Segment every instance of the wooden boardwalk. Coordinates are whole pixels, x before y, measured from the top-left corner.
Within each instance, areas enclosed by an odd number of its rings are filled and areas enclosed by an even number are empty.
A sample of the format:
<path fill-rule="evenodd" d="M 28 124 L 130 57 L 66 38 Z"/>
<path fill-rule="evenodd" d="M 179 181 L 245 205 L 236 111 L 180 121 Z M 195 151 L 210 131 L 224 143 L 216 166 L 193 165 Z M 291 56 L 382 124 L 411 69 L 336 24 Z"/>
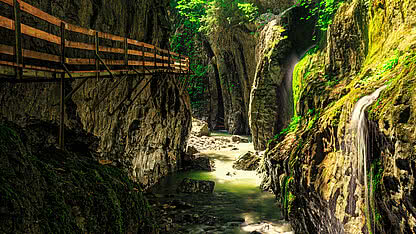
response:
<path fill-rule="evenodd" d="M 119 72 L 154 73 L 172 73 L 185 74 L 190 72 L 189 68 L 190 64 L 189 57 L 178 54 L 165 49 L 161 49 L 156 46 L 134 40 L 129 38 L 101 32 L 73 25 L 46 13 L 20 0 L 0 0 L 0 2 L 4 3 L 10 6 L 10 11 L 15 19 L 10 19 L 0 15 L 0 27 L 7 29 L 12 33 L 14 32 L 14 42 L 7 45 L 0 41 L 0 65 L 11 66 L 16 68 L 15 78 L 22 79 L 27 72 L 22 71 L 33 70 L 60 73 L 66 73 L 65 78 L 84 77 L 91 77 L 91 73 L 97 76 L 101 73 L 109 73 L 114 79 L 114 73 Z M 21 23 L 21 13 L 23 12 L 35 17 L 53 26 L 60 28 L 60 35 L 56 35 L 50 32 L 27 25 Z M 38 39 L 52 47 L 56 45 L 58 53 L 47 53 L 27 48 L 22 48 L 23 35 Z M 88 37 L 82 42 L 67 39 L 70 34 L 80 34 L 83 38 Z M 71 57 L 67 56 L 69 50 L 75 50 L 70 52 L 76 55 Z M 83 53 L 90 56 L 76 56 Z M 103 54 L 113 58 L 103 58 Z M 115 46 L 104 46 L 110 44 Z M 75 74 L 84 74 L 83 76 Z"/>
<path fill-rule="evenodd" d="M 152 77 L 144 86 L 142 90 L 148 85 L 155 74 L 165 74 L 185 77 L 179 84 L 181 92 L 188 86 L 190 72 L 190 61 L 189 57 L 178 54 L 166 49 L 162 49 L 157 46 L 137 41 L 133 39 L 85 28 L 68 23 L 20 0 L 0 0 L 0 4 L 9 9 L 8 13 L 3 11 L 0 16 L 0 71 L 0 82 L 14 82 L 18 83 L 29 82 L 60 82 L 60 108 L 61 118 L 59 138 L 61 148 L 64 148 L 64 103 L 90 78 L 109 78 L 121 80 L 129 76 L 142 77 L 141 83 L 147 74 Z M 65 95 L 64 90 L 65 81 L 76 79 L 85 79 L 69 93 Z M 41 26 L 34 27 L 21 22 L 22 15 L 33 17 L 42 22 Z M 35 44 L 43 44 L 42 48 L 37 48 Z M 13 16 L 9 18 L 3 15 Z M 103 95 L 107 97 L 110 93 Z"/>

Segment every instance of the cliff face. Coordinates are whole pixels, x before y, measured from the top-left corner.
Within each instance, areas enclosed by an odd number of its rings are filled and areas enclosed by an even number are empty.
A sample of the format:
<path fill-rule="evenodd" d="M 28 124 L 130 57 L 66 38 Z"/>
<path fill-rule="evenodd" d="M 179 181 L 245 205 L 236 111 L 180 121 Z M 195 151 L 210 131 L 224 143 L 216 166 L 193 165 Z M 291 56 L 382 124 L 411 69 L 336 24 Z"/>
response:
<path fill-rule="evenodd" d="M 222 96 L 224 115 L 224 127 L 232 134 L 249 134 L 248 117 L 248 105 L 251 87 L 253 80 L 255 68 L 255 53 L 254 49 L 256 44 L 255 37 L 249 33 L 250 30 L 246 28 L 245 30 L 237 27 L 232 30 L 226 29 L 219 30 L 218 35 L 211 37 L 209 41 L 214 55 L 214 64 L 215 68 L 218 73 L 217 77 Z"/>
<path fill-rule="evenodd" d="M 306 55 L 296 66 L 294 77 L 294 91 L 298 96 L 296 103 L 296 112 L 301 118 L 296 126 L 296 130 L 271 142 L 265 155 L 264 163 L 261 167 L 264 175 L 263 187 L 272 189 L 280 199 L 288 217 L 298 233 L 416 233 L 415 195 L 416 125 L 416 82 L 415 78 L 416 34 L 414 27 L 416 15 L 416 6 L 414 2 L 393 0 L 377 1 L 363 1 L 355 0 L 342 3 L 335 15 L 333 23 L 328 29 L 326 39 L 314 50 Z M 368 102 L 369 106 L 358 111 L 363 117 L 363 138 L 358 138 L 359 134 L 355 127 L 353 114 L 363 100 L 380 87 L 380 94 Z"/>
<path fill-rule="evenodd" d="M 304 9 L 291 7 L 277 15 L 270 14 L 270 20 L 261 31 L 256 48 L 256 59 L 257 65 L 253 84 L 251 90 L 248 115 L 253 142 L 255 149 L 260 150 L 264 150 L 269 140 L 288 127 L 294 115 L 294 106 L 292 80 L 292 73 L 296 64 L 306 51 L 313 43 L 312 39 L 313 31 L 313 20 L 306 22 L 299 22 L 299 18 L 305 13 Z"/>
<path fill-rule="evenodd" d="M 191 123 L 189 97 L 178 89 L 177 82 L 174 77 L 166 76 L 145 77 L 138 76 L 121 79 L 122 74 L 115 74 L 121 82 L 107 79 L 90 79 L 67 101 L 65 109 L 66 128 L 75 129 L 80 128 L 101 138 L 97 149 L 100 153 L 99 159 L 105 159 L 113 161 L 126 169 L 133 179 L 146 186 L 154 184 L 159 178 L 176 169 L 180 163 L 181 153 L 184 149 Z M 154 44 L 163 48 L 167 46 L 168 27 L 166 10 L 170 1 L 106 1 L 84 0 L 82 1 L 62 1 L 58 2 L 42 1 L 27 1 L 28 3 L 70 23 L 122 36 L 126 35 L 130 38 Z M 0 88 L 0 117 L 19 123 L 23 123 L 29 118 L 41 119 L 57 123 L 59 119 L 59 86 L 55 84 L 3 84 Z M 68 93 L 82 81 L 73 81 L 66 84 L 66 93 Z M 27 41 L 25 45 L 29 47 L 41 47 L 45 44 L 35 41 Z M 24 17 L 22 22 L 30 25 L 35 23 L 39 20 Z M 69 55 L 76 51 L 68 51 Z M 149 85 L 144 87 L 148 81 Z"/>
<path fill-rule="evenodd" d="M 262 31 L 259 39 L 260 43 L 257 46 L 257 58 L 258 62 L 255 76 L 251 91 L 249 107 L 249 121 L 255 149 L 262 150 L 266 148 L 267 141 L 270 139 L 287 125 L 293 114 L 293 100 L 292 98 L 291 79 L 286 79 L 289 72 L 287 68 L 289 64 L 290 51 L 292 46 L 287 36 L 283 34 L 285 30 L 280 25 L 280 17 L 268 23 Z M 292 100 L 281 100 L 284 98 Z M 289 85 L 289 89 L 284 89 Z"/>

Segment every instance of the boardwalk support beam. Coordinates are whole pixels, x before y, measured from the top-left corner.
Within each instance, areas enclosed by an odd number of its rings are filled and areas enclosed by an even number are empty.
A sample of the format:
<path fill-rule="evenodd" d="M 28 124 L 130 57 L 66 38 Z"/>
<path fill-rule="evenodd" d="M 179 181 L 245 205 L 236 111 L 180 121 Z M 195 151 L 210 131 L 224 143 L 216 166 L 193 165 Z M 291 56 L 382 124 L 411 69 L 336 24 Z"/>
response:
<path fill-rule="evenodd" d="M 22 79 L 23 73 L 22 67 L 23 67 L 22 47 L 21 38 L 21 19 L 20 4 L 18 0 L 14 0 L 14 14 L 15 22 L 14 20 L 15 26 L 15 47 L 14 49 L 17 67 L 15 69 L 17 79 Z"/>
<path fill-rule="evenodd" d="M 59 138 L 59 145 L 60 149 L 64 150 L 64 125 L 65 111 L 64 104 L 65 106 L 64 97 L 64 86 L 65 72 L 61 72 L 60 87 L 60 117 Z M 61 26 L 61 62 L 62 66 L 65 66 L 65 25 L 62 21 Z"/>

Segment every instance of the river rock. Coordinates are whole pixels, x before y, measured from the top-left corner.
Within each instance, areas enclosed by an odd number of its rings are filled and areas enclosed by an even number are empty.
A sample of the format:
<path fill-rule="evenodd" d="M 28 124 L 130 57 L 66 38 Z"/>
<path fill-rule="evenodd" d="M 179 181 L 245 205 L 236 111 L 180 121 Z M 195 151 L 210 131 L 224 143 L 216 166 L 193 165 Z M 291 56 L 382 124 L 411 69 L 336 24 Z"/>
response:
<path fill-rule="evenodd" d="M 182 182 L 178 185 L 177 192 L 188 193 L 202 193 L 209 194 L 213 192 L 214 191 L 215 183 L 214 181 L 198 180 L 196 180 L 188 178 L 184 178 Z"/>
<path fill-rule="evenodd" d="M 198 137 L 205 136 L 209 136 L 210 134 L 208 124 L 207 122 L 194 118 L 192 118 L 192 134 Z"/>
<path fill-rule="evenodd" d="M 187 152 L 186 153 L 190 155 L 193 155 L 199 153 L 198 149 L 193 145 L 188 145 L 187 150 Z"/>
<path fill-rule="evenodd" d="M 237 143 L 248 143 L 248 139 L 245 138 L 237 135 L 233 135 L 231 138 L 231 141 Z"/>
<path fill-rule="evenodd" d="M 251 171 L 256 170 L 259 165 L 260 159 L 258 155 L 257 154 L 250 151 L 240 156 L 239 156 L 237 160 L 233 165 L 233 168 L 239 170 L 246 170 Z"/>
<path fill-rule="evenodd" d="M 183 162 L 183 166 L 184 170 L 189 170 L 208 171 L 213 171 L 215 166 L 214 161 L 207 157 L 192 157 L 190 160 L 186 161 Z"/>

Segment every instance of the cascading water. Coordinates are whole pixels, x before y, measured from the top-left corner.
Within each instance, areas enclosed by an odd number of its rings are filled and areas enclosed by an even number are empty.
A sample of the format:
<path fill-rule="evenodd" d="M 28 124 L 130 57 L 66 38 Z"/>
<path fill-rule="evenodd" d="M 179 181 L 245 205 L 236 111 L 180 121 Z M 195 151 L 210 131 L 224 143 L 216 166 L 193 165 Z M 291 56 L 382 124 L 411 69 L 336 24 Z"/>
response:
<path fill-rule="evenodd" d="M 365 111 L 378 97 L 381 91 L 385 89 L 388 86 L 382 86 L 371 94 L 360 99 L 355 105 L 351 116 L 351 120 L 348 129 L 348 135 L 346 139 L 347 155 L 351 156 L 351 167 L 352 171 L 351 176 L 351 180 L 357 180 L 350 183 L 350 190 L 348 213 L 353 214 L 355 213 L 354 206 L 351 204 L 355 204 L 357 199 L 354 195 L 354 192 L 358 181 L 358 184 L 363 184 L 364 188 L 364 200 L 366 211 L 367 223 L 369 223 L 370 214 L 369 207 L 369 198 L 367 178 L 367 161 L 369 149 L 368 150 L 369 140 L 369 134 L 367 120 L 365 115 Z M 359 195 L 358 200 L 363 198 Z"/>
<path fill-rule="evenodd" d="M 285 68 L 286 72 L 281 86 L 278 92 L 279 99 L 284 105 L 281 106 L 282 110 L 281 109 L 282 117 L 280 120 L 280 126 L 287 127 L 293 118 L 296 111 L 295 108 L 296 103 L 294 103 L 294 91 L 293 86 L 294 72 L 295 68 L 298 63 L 310 49 L 316 46 L 312 45 L 305 50 L 298 54 L 295 52 L 291 53 L 287 60 L 287 64 Z"/>

